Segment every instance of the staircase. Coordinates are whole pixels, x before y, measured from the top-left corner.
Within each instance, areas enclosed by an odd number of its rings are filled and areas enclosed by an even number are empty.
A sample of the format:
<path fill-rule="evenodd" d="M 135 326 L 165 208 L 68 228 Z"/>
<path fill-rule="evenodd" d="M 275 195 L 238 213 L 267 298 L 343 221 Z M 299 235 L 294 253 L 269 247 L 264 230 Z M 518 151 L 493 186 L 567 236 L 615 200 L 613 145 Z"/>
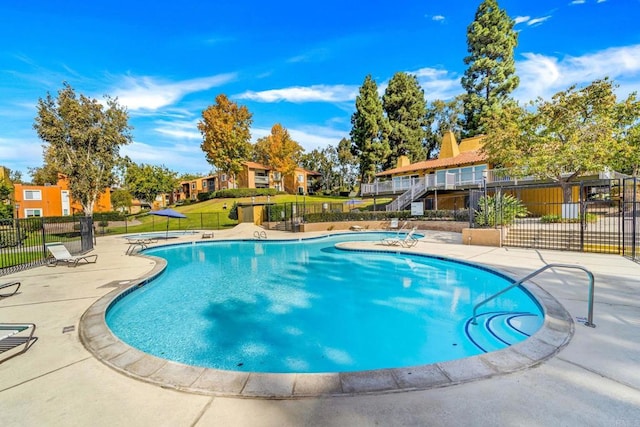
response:
<path fill-rule="evenodd" d="M 465 323 L 465 332 L 470 341 L 479 349 L 484 352 L 489 352 L 501 349 L 526 339 L 534 333 L 542 326 L 543 318 L 535 314 L 526 312 L 516 312 L 501 311 L 484 313 L 477 316 L 478 321 L 477 325 L 472 324 L 472 317 Z"/>
<path fill-rule="evenodd" d="M 404 209 L 408 205 L 416 199 L 423 195 L 427 192 L 426 179 L 420 179 L 410 188 L 386 206 L 386 211 L 391 212 L 396 212 Z"/>

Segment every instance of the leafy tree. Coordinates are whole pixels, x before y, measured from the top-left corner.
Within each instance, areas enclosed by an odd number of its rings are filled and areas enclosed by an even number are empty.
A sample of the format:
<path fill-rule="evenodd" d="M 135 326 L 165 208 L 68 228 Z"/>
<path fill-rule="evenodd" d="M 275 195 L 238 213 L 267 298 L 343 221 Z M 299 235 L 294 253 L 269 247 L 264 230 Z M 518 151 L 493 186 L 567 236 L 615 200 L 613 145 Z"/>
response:
<path fill-rule="evenodd" d="M 523 108 L 515 104 L 509 104 L 486 121 L 486 137 L 483 148 L 492 163 L 506 167 L 510 176 L 519 177 L 532 175 L 538 178 L 558 182 L 563 189 L 564 203 L 571 202 L 571 182 L 588 172 L 599 172 L 614 164 L 617 156 L 625 147 L 616 137 L 621 126 L 617 116 L 620 106 L 617 102 L 612 83 L 607 79 L 595 81 L 581 90 L 572 85 L 568 90 L 556 93 L 549 102 L 539 98 L 528 108 Z"/>
<path fill-rule="evenodd" d="M 640 101 L 638 101 L 636 93 L 632 93 L 626 100 L 618 104 L 616 114 L 616 119 L 617 127 L 616 138 L 622 143 L 621 152 L 616 158 L 613 168 L 619 171 L 636 177 L 640 175 Z"/>
<path fill-rule="evenodd" d="M 424 160 L 426 156 L 423 144 L 425 136 L 425 124 L 426 102 L 424 96 L 424 92 L 415 76 L 402 72 L 398 72 L 392 77 L 382 99 L 383 107 L 390 125 L 389 144 L 392 153 L 386 158 L 385 169 L 395 167 L 397 160 L 400 156 L 406 156 L 413 162 Z"/>
<path fill-rule="evenodd" d="M 195 180 L 201 177 L 202 176 L 198 174 L 188 173 L 184 173 L 178 176 L 178 180 L 179 182 L 186 181 L 190 181 Z"/>
<path fill-rule="evenodd" d="M 361 183 L 372 183 L 376 173 L 380 171 L 390 153 L 388 140 L 389 130 L 389 124 L 383 113 L 382 103 L 378 95 L 377 83 L 368 75 L 367 75 L 356 99 L 356 110 L 351 119 L 352 128 L 350 134 L 352 143 L 351 148 L 352 154 L 358 158 Z"/>
<path fill-rule="evenodd" d="M 339 143 L 337 149 L 337 164 L 340 180 L 340 186 L 351 190 L 355 184 L 357 175 L 356 172 L 357 165 L 355 156 L 351 153 L 351 141 L 346 138 L 342 138 Z"/>
<path fill-rule="evenodd" d="M 426 117 L 427 130 L 425 140 L 425 150 L 427 153 L 427 158 L 431 158 L 436 157 L 443 135 L 448 131 L 452 131 L 459 141 L 462 137 L 462 126 L 463 98 L 459 96 L 449 101 L 436 100 L 430 103 L 427 108 Z"/>
<path fill-rule="evenodd" d="M 158 195 L 172 192 L 175 188 L 177 184 L 177 174 L 164 166 L 131 163 L 128 167 L 125 176 L 125 185 L 130 194 L 137 199 L 152 203 Z"/>
<path fill-rule="evenodd" d="M 326 150 L 332 150 L 331 145 L 322 150 L 315 149 L 307 153 L 302 154 L 300 161 L 301 167 L 321 173 L 321 178 L 313 181 L 312 191 L 316 192 L 322 189 L 331 189 L 331 178 L 334 173 L 331 167 L 327 168 L 328 160 L 327 162 Z"/>
<path fill-rule="evenodd" d="M 13 186 L 8 182 L 3 179 L 0 179 L 0 219 L 9 219 L 13 217 L 14 211 L 14 206 L 12 202 L 11 197 L 13 190 Z"/>
<path fill-rule="evenodd" d="M 15 184 L 18 183 L 23 183 L 22 178 L 22 172 L 18 171 L 9 171 L 9 180 L 10 182 Z"/>
<path fill-rule="evenodd" d="M 467 136 L 472 136 L 483 133 L 483 120 L 490 116 L 493 110 L 508 100 L 510 93 L 519 85 L 519 79 L 515 74 L 515 63 L 513 53 L 518 41 L 518 34 L 514 29 L 514 22 L 507 14 L 505 10 L 499 8 L 497 0 L 484 0 L 479 6 L 475 15 L 475 20 L 467 27 L 467 41 L 469 56 L 464 58 L 465 64 L 469 66 L 465 72 L 461 82 L 466 92 L 464 99 L 465 131 Z"/>
<path fill-rule="evenodd" d="M 230 176 L 236 176 L 243 168 L 243 162 L 249 158 L 252 147 L 250 141 L 251 137 L 250 128 L 252 121 L 252 115 L 245 106 L 241 106 L 229 100 L 223 93 L 215 97 L 215 104 L 208 107 L 202 112 L 202 120 L 198 123 L 198 127 L 203 137 L 201 148 L 205 153 L 207 161 L 221 171 Z"/>
<path fill-rule="evenodd" d="M 133 195 L 129 191 L 125 189 L 114 190 L 111 194 L 111 202 L 114 210 L 126 210 L 129 214 L 132 204 Z"/>
<path fill-rule="evenodd" d="M 57 166 L 60 172 L 68 177 L 71 196 L 80 202 L 86 216 L 91 216 L 98 195 L 104 192 L 113 182 L 112 170 L 118 161 L 120 147 L 131 142 L 131 136 L 126 109 L 118 105 L 117 101 L 107 96 L 104 105 L 98 101 L 82 95 L 78 97 L 71 86 L 66 82 L 55 100 L 48 92 L 45 99 L 39 99 L 37 107 L 38 112 L 34 125 L 39 137 L 47 144 L 44 148 L 44 157 Z"/>
<path fill-rule="evenodd" d="M 293 174 L 299 163 L 301 154 L 304 150 L 298 143 L 291 138 L 287 130 L 280 124 L 276 124 L 272 127 L 270 135 L 259 139 L 256 143 L 254 149 L 258 160 L 280 172 L 285 176 Z"/>
<path fill-rule="evenodd" d="M 33 185 L 43 185 L 50 184 L 55 185 L 58 181 L 58 167 L 45 162 L 45 164 L 40 167 L 28 168 L 29 173 L 31 176 Z"/>

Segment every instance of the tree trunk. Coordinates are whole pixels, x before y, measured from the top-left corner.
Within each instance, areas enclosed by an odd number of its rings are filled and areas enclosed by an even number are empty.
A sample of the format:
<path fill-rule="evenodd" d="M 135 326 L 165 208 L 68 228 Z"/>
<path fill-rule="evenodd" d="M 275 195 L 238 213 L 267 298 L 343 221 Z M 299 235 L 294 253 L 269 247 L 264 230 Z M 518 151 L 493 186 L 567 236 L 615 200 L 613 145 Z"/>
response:
<path fill-rule="evenodd" d="M 571 183 L 564 181 L 560 181 L 559 183 L 561 187 L 563 196 L 563 203 L 566 204 L 571 203 L 573 202 L 572 197 L 572 187 Z"/>

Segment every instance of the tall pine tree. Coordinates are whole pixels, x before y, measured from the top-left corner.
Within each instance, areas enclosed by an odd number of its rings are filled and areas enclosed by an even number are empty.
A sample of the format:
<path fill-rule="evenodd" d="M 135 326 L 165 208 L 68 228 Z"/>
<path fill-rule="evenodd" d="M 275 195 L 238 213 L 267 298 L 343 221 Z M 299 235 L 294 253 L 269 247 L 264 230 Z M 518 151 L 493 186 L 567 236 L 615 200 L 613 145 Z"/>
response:
<path fill-rule="evenodd" d="M 515 73 L 514 49 L 517 45 L 518 34 L 513 28 L 515 23 L 507 14 L 505 10 L 499 8 L 497 0 L 484 0 L 479 6 L 475 15 L 475 20 L 467 27 L 467 40 L 469 56 L 465 57 L 464 62 L 469 66 L 461 80 L 461 84 L 467 93 L 464 100 L 465 130 L 465 136 L 472 136 L 483 133 L 483 122 L 485 118 L 491 115 L 494 108 L 502 104 L 509 99 L 509 94 L 519 85 L 519 80 Z"/>
<path fill-rule="evenodd" d="M 397 159 L 401 156 L 407 156 L 412 163 L 427 159 L 424 146 L 425 128 L 426 102 L 424 96 L 424 92 L 415 76 L 402 72 L 398 72 L 391 79 L 383 97 L 383 108 L 388 118 L 390 127 L 389 142 L 391 153 L 385 163 L 385 169 L 395 167 Z"/>
<path fill-rule="evenodd" d="M 353 154 L 357 156 L 360 168 L 361 183 L 368 183 L 372 182 L 377 172 L 381 171 L 383 165 L 390 152 L 388 141 L 389 127 L 387 119 L 384 117 L 382 103 L 378 94 L 377 84 L 370 75 L 367 75 L 356 99 L 356 110 L 351 119 L 352 129 L 350 133 L 352 143 L 351 150 Z"/>

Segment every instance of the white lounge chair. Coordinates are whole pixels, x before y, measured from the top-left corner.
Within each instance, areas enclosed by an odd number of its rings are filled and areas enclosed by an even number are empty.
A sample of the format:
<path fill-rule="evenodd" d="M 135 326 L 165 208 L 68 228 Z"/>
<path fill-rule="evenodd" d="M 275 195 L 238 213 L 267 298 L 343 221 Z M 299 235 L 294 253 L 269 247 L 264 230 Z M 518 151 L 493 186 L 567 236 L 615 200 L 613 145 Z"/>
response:
<path fill-rule="evenodd" d="M 387 228 L 387 230 L 399 230 L 399 218 L 392 218 L 390 221 L 389 225 Z"/>
<path fill-rule="evenodd" d="M 76 267 L 81 261 L 87 263 L 95 263 L 97 260 L 98 254 L 86 255 L 71 255 L 65 246 L 61 243 L 57 242 L 58 243 L 50 243 L 46 245 L 47 248 L 54 258 L 49 262 L 48 266 L 54 266 L 61 262 L 65 263 L 69 266 Z"/>
<path fill-rule="evenodd" d="M 25 347 L 20 351 L 10 356 L 0 360 L 1 363 L 13 357 L 26 352 L 37 339 L 38 338 L 33 336 L 36 328 L 36 325 L 32 323 L 23 324 L 7 323 L 0 323 L 0 353 L 4 353 L 22 345 Z M 24 332 L 28 335 L 19 335 Z"/>
<path fill-rule="evenodd" d="M 404 235 L 399 234 L 395 237 L 382 239 L 381 242 L 384 245 L 391 246 L 414 247 L 418 242 L 414 235 L 418 227 L 413 227 L 409 232 Z"/>

